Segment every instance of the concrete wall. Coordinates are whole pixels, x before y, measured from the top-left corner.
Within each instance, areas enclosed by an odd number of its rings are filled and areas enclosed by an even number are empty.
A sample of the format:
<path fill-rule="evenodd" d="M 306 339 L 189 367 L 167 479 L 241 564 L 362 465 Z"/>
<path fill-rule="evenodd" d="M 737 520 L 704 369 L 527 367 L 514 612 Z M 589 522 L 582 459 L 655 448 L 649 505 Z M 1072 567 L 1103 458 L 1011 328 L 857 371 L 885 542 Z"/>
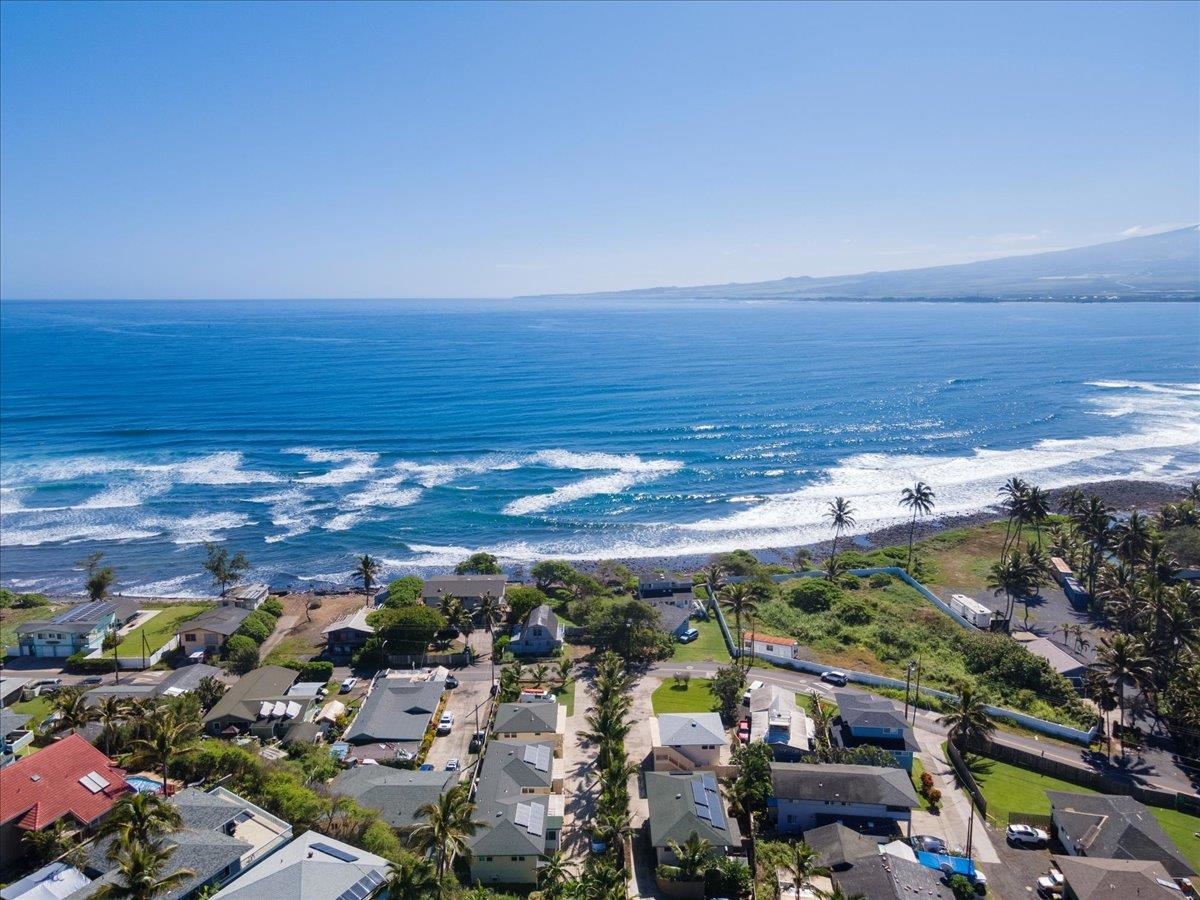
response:
<path fill-rule="evenodd" d="M 504 856 L 477 856 L 472 858 L 470 869 L 471 881 L 485 884 L 537 884 L 537 867 L 540 856 L 532 853 L 522 857 Z"/>

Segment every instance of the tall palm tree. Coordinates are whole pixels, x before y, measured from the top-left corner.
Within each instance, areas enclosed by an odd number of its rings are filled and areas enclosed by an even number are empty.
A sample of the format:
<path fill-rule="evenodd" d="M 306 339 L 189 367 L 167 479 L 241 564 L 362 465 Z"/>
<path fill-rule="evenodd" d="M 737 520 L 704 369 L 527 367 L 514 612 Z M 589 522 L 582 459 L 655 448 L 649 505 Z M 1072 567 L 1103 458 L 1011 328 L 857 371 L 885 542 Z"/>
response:
<path fill-rule="evenodd" d="M 1020 550 L 1014 550 L 1004 561 L 993 564 L 988 576 L 987 585 L 996 597 L 1003 593 L 1006 598 L 1005 618 L 1006 622 L 1010 621 L 1016 597 L 1025 595 L 1030 583 L 1030 574 L 1028 566 Z"/>
<path fill-rule="evenodd" d="M 1123 634 L 1118 634 L 1110 638 L 1102 638 L 1097 646 L 1097 668 L 1107 678 L 1115 684 L 1116 696 L 1119 713 L 1119 723 L 1125 728 L 1126 688 L 1131 687 L 1139 689 L 1151 680 L 1152 662 L 1146 653 L 1144 645 L 1137 639 Z"/>
<path fill-rule="evenodd" d="M 565 853 L 560 850 L 551 854 L 539 868 L 537 874 L 539 887 L 545 900 L 554 900 L 559 897 L 565 887 L 573 879 L 573 873 Z"/>
<path fill-rule="evenodd" d="M 681 880 L 688 881 L 693 881 L 702 877 L 708 862 L 713 858 L 713 848 L 711 842 L 699 837 L 698 833 L 692 832 L 683 843 L 673 840 L 668 841 L 668 848 L 675 856 L 680 870 Z"/>
<path fill-rule="evenodd" d="M 539 663 L 532 668 L 531 673 L 532 679 L 535 687 L 539 687 L 547 681 L 549 673 L 549 667 L 544 663 Z"/>
<path fill-rule="evenodd" d="M 956 703 L 951 710 L 939 718 L 939 723 L 949 728 L 948 738 L 957 746 L 966 739 L 982 739 L 987 737 L 996 729 L 985 709 L 986 703 L 971 684 L 964 684 L 960 689 Z"/>
<path fill-rule="evenodd" d="M 917 481 L 913 488 L 906 487 L 901 492 L 900 505 L 912 512 L 909 531 L 908 554 L 906 569 L 911 575 L 912 566 L 913 544 L 916 524 L 918 516 L 924 516 L 930 514 L 935 505 L 936 494 L 929 485 L 922 481 Z"/>
<path fill-rule="evenodd" d="M 1078 488 L 1072 488 L 1063 492 L 1060 496 L 1058 502 L 1058 510 L 1071 516 L 1078 514 L 1086 505 L 1087 498 L 1083 491 Z"/>
<path fill-rule="evenodd" d="M 747 583 L 743 582 L 726 586 L 716 597 L 721 606 L 735 613 L 737 636 L 738 660 L 750 659 L 744 651 L 744 636 L 742 628 L 742 621 L 743 615 L 750 615 L 757 611 L 757 602 L 753 587 Z"/>
<path fill-rule="evenodd" d="M 136 738 L 132 743 L 132 759 L 135 764 L 158 768 L 162 772 L 165 794 L 170 795 L 169 765 L 172 759 L 198 751 L 196 744 L 200 731 L 199 721 L 180 717 L 173 709 L 162 707 L 154 718 L 148 722 L 149 736 Z"/>
<path fill-rule="evenodd" d="M 1027 523 L 1033 525 L 1036 533 L 1038 550 L 1042 548 L 1042 526 L 1049 517 L 1050 513 L 1050 501 L 1047 493 L 1037 485 L 1031 485 L 1025 497 L 1024 510 Z"/>
<path fill-rule="evenodd" d="M 81 729 L 96 718 L 95 710 L 89 706 L 82 690 L 75 688 L 64 688 L 54 696 L 53 707 L 58 716 L 54 723 L 53 730 L 58 732 L 70 729 Z"/>
<path fill-rule="evenodd" d="M 410 840 L 415 848 L 424 853 L 432 853 L 435 857 L 439 896 L 441 895 L 443 879 L 457 856 L 467 853 L 467 839 L 486 824 L 473 818 L 475 806 L 469 799 L 469 785 L 460 784 L 442 794 L 434 801 L 421 806 L 416 813 L 425 820 L 412 831 Z"/>
<path fill-rule="evenodd" d="M 1028 491 L 1028 485 L 1023 479 L 1013 476 L 998 490 L 1002 499 L 1001 506 L 1006 512 L 1007 517 L 1005 537 L 1001 554 L 1002 558 L 1007 555 L 1014 528 L 1023 511 L 1024 501 Z"/>
<path fill-rule="evenodd" d="M 182 824 L 182 817 L 175 807 L 158 795 L 139 792 L 126 797 L 116 803 L 98 831 L 98 837 L 114 837 L 108 851 L 108 859 L 116 859 L 122 848 L 134 844 L 151 845 L 162 835 L 178 829 Z"/>
<path fill-rule="evenodd" d="M 118 881 L 101 885 L 91 896 L 100 900 L 149 900 L 168 892 L 196 874 L 190 869 L 180 869 L 165 875 L 162 874 L 175 850 L 175 846 L 165 847 L 158 844 L 135 842 L 122 847 L 116 858 Z"/>
<path fill-rule="evenodd" d="M 634 832 L 628 812 L 613 812 L 598 816 L 590 825 L 589 830 L 593 839 L 604 844 L 609 854 L 614 854 L 628 836 L 632 836 Z"/>
<path fill-rule="evenodd" d="M 428 860 L 404 852 L 400 858 L 389 863 L 386 881 L 388 900 L 426 900 L 429 896 L 438 894 L 438 880 L 435 866 Z"/>
<path fill-rule="evenodd" d="M 370 604 L 377 578 L 382 572 L 381 562 L 367 554 L 363 555 L 356 557 L 356 566 L 352 573 L 352 578 L 362 584 L 367 604 Z"/>
<path fill-rule="evenodd" d="M 785 864 L 786 869 L 792 878 L 796 896 L 801 896 L 804 889 L 814 877 L 828 875 L 831 870 L 820 863 L 820 855 L 813 847 L 802 841 L 790 845 L 790 853 Z"/>
<path fill-rule="evenodd" d="M 1112 548 L 1119 558 L 1130 567 L 1131 572 L 1135 572 L 1138 563 L 1143 561 L 1152 533 L 1149 521 L 1135 509 L 1127 521 L 1115 525 L 1112 530 Z"/>
<path fill-rule="evenodd" d="M 480 598 L 475 613 L 484 629 L 488 632 L 490 638 L 493 634 L 494 628 L 499 622 L 502 616 L 501 604 L 497 597 L 488 590 Z"/>
<path fill-rule="evenodd" d="M 1088 548 L 1086 569 L 1089 595 L 1094 595 L 1097 575 L 1111 536 L 1112 516 L 1107 506 L 1097 496 L 1088 498 L 1083 508 L 1072 516 L 1072 522 L 1082 538 L 1087 542 Z"/>
<path fill-rule="evenodd" d="M 725 582 L 726 569 L 720 562 L 711 562 L 702 569 L 703 582 L 706 586 L 711 603 L 715 603 L 718 593 L 724 586 Z"/>
<path fill-rule="evenodd" d="M 834 530 L 834 537 L 832 545 L 830 560 L 830 580 L 834 579 L 832 573 L 836 570 L 837 543 L 841 533 L 845 528 L 853 527 L 856 523 L 853 515 L 854 510 L 851 504 L 844 497 L 835 497 L 833 501 L 829 502 L 825 515 L 830 525 Z"/>
<path fill-rule="evenodd" d="M 125 698 L 109 695 L 103 697 L 93 709 L 94 720 L 101 724 L 105 756 L 113 756 L 113 737 L 118 734 L 121 724 L 127 717 L 129 713 L 129 707 Z"/>

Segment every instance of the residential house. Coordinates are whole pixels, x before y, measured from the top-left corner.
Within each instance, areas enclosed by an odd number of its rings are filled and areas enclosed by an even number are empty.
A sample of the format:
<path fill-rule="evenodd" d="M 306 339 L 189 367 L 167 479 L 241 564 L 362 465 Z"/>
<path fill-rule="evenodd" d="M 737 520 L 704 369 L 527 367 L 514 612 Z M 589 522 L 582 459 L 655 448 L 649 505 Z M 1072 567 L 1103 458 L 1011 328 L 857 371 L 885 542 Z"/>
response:
<path fill-rule="evenodd" d="M 101 685 L 86 692 L 84 697 L 89 707 L 98 703 L 104 698 L 111 696 L 127 699 L 144 699 L 179 696 L 196 690 L 202 680 L 208 676 L 220 680 L 223 675 L 222 669 L 205 664 L 193 664 L 169 671 L 163 678 L 143 677 L 127 677 L 120 682 Z"/>
<path fill-rule="evenodd" d="M 22 701 L 25 687 L 29 684 L 32 679 L 23 677 L 16 677 L 8 675 L 0 675 L 0 707 Z"/>
<path fill-rule="evenodd" d="M 21 837 L 24 832 L 40 831 L 63 819 L 72 825 L 90 827 L 99 823 L 116 802 L 133 791 L 125 780 L 125 771 L 112 765 L 108 758 L 79 735 L 73 734 L 0 769 L 0 860 L 13 861 L 21 855 Z"/>
<path fill-rule="evenodd" d="M 33 742 L 35 736 L 33 730 L 27 727 L 31 718 L 29 714 L 17 713 L 8 708 L 0 707 L 0 765 L 5 765 L 12 762 L 15 754 Z"/>
<path fill-rule="evenodd" d="M 1066 900 L 1128 900 L 1132 898 L 1147 898 L 1153 900 L 1181 900 L 1183 895 L 1162 863 L 1157 861 L 1092 858 L 1080 858 L 1068 856 L 1054 856 L 1053 859 L 1063 876 L 1062 897 Z"/>
<path fill-rule="evenodd" d="M 289 668 L 270 665 L 255 669 L 243 676 L 230 687 L 204 718 L 205 729 L 212 735 L 234 736 L 248 731 L 268 739 L 277 736 L 289 720 L 306 720 L 313 704 L 305 698 L 287 698 L 286 693 L 297 677 L 297 672 Z"/>
<path fill-rule="evenodd" d="M 685 595 L 690 598 L 694 598 L 693 589 L 693 582 L 689 580 L 660 577 L 640 577 L 638 585 L 638 596 L 642 599 L 673 597 L 677 595 Z"/>
<path fill-rule="evenodd" d="M 695 603 L 689 596 L 685 601 L 672 598 L 660 599 L 652 599 L 645 602 L 657 613 L 657 623 L 660 630 L 675 637 L 679 637 L 691 628 L 690 620 L 695 611 Z"/>
<path fill-rule="evenodd" d="M 165 900 L 184 900 L 205 889 L 219 888 L 253 865 L 260 859 L 291 840 L 292 828 L 290 824 L 224 788 L 218 787 L 206 792 L 192 787 L 170 797 L 168 801 L 180 815 L 183 825 L 163 837 L 164 845 L 175 847 L 163 874 L 185 869 L 192 873 L 170 890 L 157 895 Z M 99 886 L 116 882 L 120 876 L 108 854 L 113 839 L 106 839 L 90 845 L 84 872 L 98 879 L 69 899 L 89 897 Z"/>
<path fill-rule="evenodd" d="M 333 623 L 322 631 L 326 642 L 326 653 L 332 659 L 346 659 L 362 648 L 370 637 L 374 635 L 375 630 L 367 621 L 367 617 L 373 610 L 362 608 L 352 614 Z"/>
<path fill-rule="evenodd" d="M 863 746 L 874 746 L 889 751 L 906 772 L 911 772 L 914 754 L 920 749 L 914 734 L 901 712 L 892 701 L 886 698 L 862 693 L 839 692 L 834 695 L 840 711 L 832 726 L 832 741 L 838 746 L 848 749 Z"/>
<path fill-rule="evenodd" d="M 672 841 L 682 845 L 693 833 L 710 843 L 716 855 L 730 855 L 740 850 L 741 838 L 736 819 L 728 813 L 716 776 L 710 772 L 700 772 L 686 775 L 656 772 L 649 772 L 644 775 L 648 806 L 648 827 L 650 840 L 659 865 L 675 865 L 679 862 L 670 847 Z"/>
<path fill-rule="evenodd" d="M 678 771 L 689 772 L 699 769 L 713 769 L 728 761 L 729 740 L 718 713 L 685 713 L 681 714 L 664 714 L 650 719 L 653 768 L 657 771 Z"/>
<path fill-rule="evenodd" d="M 1174 877 L 1182 877 L 1195 873 L 1195 868 L 1165 832 L 1159 822 L 1145 805 L 1129 796 L 1046 791 L 1051 804 L 1052 828 L 1069 856 L 1125 860 L 1158 861 Z"/>
<path fill-rule="evenodd" d="M 804 831 L 803 840 L 819 854 L 820 864 L 835 871 L 844 871 L 852 866 L 856 861 L 878 855 L 880 846 L 875 839 L 864 835 L 838 822 L 833 823 Z"/>
<path fill-rule="evenodd" d="M 59 900 L 90 884 L 91 880 L 83 872 L 64 862 L 52 862 L 22 879 L 0 889 L 0 900 Z"/>
<path fill-rule="evenodd" d="M 385 891 L 389 860 L 314 831 L 309 831 L 262 859 L 215 895 L 213 900 L 261 900 L 265 898 L 302 898 L 306 900 L 364 900 L 382 895 Z"/>
<path fill-rule="evenodd" d="M 467 841 L 470 852 L 470 879 L 473 883 L 494 884 L 536 884 L 540 862 L 560 848 L 564 812 L 563 777 L 564 762 L 555 756 L 552 742 L 526 743 L 494 739 L 488 746 L 475 791 L 475 818 L 485 824 Z"/>
<path fill-rule="evenodd" d="M 182 623 L 179 628 L 180 645 L 185 656 L 190 657 L 196 653 L 202 653 L 208 658 L 220 653 L 227 640 L 250 614 L 251 610 L 237 606 L 220 606 L 202 613 L 194 618 Z"/>
<path fill-rule="evenodd" d="M 795 692 L 768 684 L 750 692 L 750 704 L 751 740 L 762 740 L 771 748 L 774 759 L 778 761 L 798 761 L 814 748 L 816 739 L 816 729 L 813 721 L 797 702 Z"/>
<path fill-rule="evenodd" d="M 1068 679 L 1078 689 L 1082 688 L 1084 678 L 1089 670 L 1089 665 L 1077 657 L 1063 645 L 1044 637 L 1033 637 L 1033 640 L 1021 641 L 1025 649 L 1046 661 L 1054 671 Z"/>
<path fill-rule="evenodd" d="M 913 861 L 895 855 L 876 853 L 856 861 L 843 871 L 835 871 L 831 878 L 847 897 L 859 896 L 876 900 L 912 900 L 915 896 L 928 900 L 954 900 L 955 894 L 943 880 L 940 872 Z"/>
<path fill-rule="evenodd" d="M 342 771 L 329 784 L 330 794 L 351 797 L 361 806 L 379 811 L 381 816 L 392 828 L 402 831 L 410 830 L 424 820 L 417 812 L 424 804 L 435 802 L 439 796 L 454 787 L 458 780 L 458 773 L 442 771 L 419 771 L 400 769 L 382 765 L 361 765 Z"/>
<path fill-rule="evenodd" d="M 353 755 L 356 759 L 380 759 L 394 757 L 401 748 L 413 752 L 423 739 L 438 708 L 445 688 L 445 681 L 413 681 L 407 678 L 383 676 L 375 679 L 356 716 L 341 739 L 354 746 Z"/>
<path fill-rule="evenodd" d="M 774 658 L 789 660 L 797 658 L 798 642 L 791 638 L 776 636 L 753 632 L 746 632 L 743 636 L 743 651 L 746 655 L 764 658 Z"/>
<path fill-rule="evenodd" d="M 70 607 L 49 620 L 31 621 L 16 627 L 20 656 L 65 658 L 78 653 L 89 653 L 101 649 L 106 635 L 121 625 L 121 610 L 115 601 L 94 601 Z"/>
<path fill-rule="evenodd" d="M 556 655 L 560 652 L 563 645 L 565 629 L 548 605 L 542 604 L 530 611 L 523 625 L 515 626 L 507 649 L 515 655 L 528 655 L 541 656 Z"/>
<path fill-rule="evenodd" d="M 554 746 L 556 756 L 561 756 L 566 728 L 566 707 L 553 701 L 535 700 L 530 702 L 502 703 L 497 708 L 493 731 L 494 737 L 505 740 L 529 743 L 550 741 Z"/>
<path fill-rule="evenodd" d="M 444 597 L 454 597 L 460 600 L 466 610 L 471 611 L 475 609 L 484 595 L 489 595 L 502 603 L 505 595 L 506 583 L 504 576 L 481 575 L 447 575 L 435 576 L 425 580 L 422 592 L 422 600 L 427 606 L 439 607 Z"/>
<path fill-rule="evenodd" d="M 910 822 L 912 810 L 919 807 L 919 801 L 909 776 L 903 769 L 856 765 L 836 765 L 774 762 L 771 767 L 774 798 L 771 802 L 779 833 L 796 833 L 836 822 L 854 826 L 865 826 L 870 830 L 893 829 Z"/>
<path fill-rule="evenodd" d="M 269 589 L 267 584 L 261 583 L 251 583 L 242 585 L 236 585 L 225 590 L 220 599 L 221 606 L 235 606 L 251 611 L 258 609 L 269 598 Z"/>

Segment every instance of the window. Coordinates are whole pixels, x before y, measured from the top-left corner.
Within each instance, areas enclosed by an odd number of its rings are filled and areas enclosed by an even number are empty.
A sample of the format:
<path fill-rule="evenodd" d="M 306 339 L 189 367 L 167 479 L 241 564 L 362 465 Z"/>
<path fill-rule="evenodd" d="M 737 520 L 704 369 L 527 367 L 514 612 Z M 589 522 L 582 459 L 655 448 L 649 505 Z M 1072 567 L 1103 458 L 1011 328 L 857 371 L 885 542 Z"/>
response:
<path fill-rule="evenodd" d="M 550 830 L 546 832 L 546 841 L 549 842 L 556 840 L 557 836 L 557 830 Z"/>
<path fill-rule="evenodd" d="M 774 650 L 774 646 L 769 644 L 767 645 L 766 646 L 766 651 L 769 652 L 773 652 Z"/>
<path fill-rule="evenodd" d="M 515 862 L 516 861 L 521 862 L 525 861 L 525 856 L 514 857 Z"/>
<path fill-rule="evenodd" d="M 185 642 L 194 642 L 198 639 L 195 633 L 188 633 L 184 635 Z"/>

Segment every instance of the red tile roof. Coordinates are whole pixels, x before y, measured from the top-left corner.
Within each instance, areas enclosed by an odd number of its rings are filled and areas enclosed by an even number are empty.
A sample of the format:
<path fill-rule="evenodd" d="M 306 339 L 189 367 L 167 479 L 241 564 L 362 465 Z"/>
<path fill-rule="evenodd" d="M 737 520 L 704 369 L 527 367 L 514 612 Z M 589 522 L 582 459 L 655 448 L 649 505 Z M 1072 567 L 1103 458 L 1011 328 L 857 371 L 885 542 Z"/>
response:
<path fill-rule="evenodd" d="M 797 645 L 797 641 L 791 638 L 774 636 L 752 632 L 746 632 L 743 637 L 747 641 L 754 641 L 785 646 L 793 646 Z"/>
<path fill-rule="evenodd" d="M 17 827 L 29 830 L 41 830 L 69 813 L 82 824 L 90 823 L 107 813 L 118 799 L 132 792 L 132 788 L 126 783 L 124 771 L 112 765 L 108 758 L 79 735 L 73 734 L 30 755 L 0 770 L 0 825 L 16 821 Z M 94 772 L 109 785 L 94 792 L 79 780 Z"/>

